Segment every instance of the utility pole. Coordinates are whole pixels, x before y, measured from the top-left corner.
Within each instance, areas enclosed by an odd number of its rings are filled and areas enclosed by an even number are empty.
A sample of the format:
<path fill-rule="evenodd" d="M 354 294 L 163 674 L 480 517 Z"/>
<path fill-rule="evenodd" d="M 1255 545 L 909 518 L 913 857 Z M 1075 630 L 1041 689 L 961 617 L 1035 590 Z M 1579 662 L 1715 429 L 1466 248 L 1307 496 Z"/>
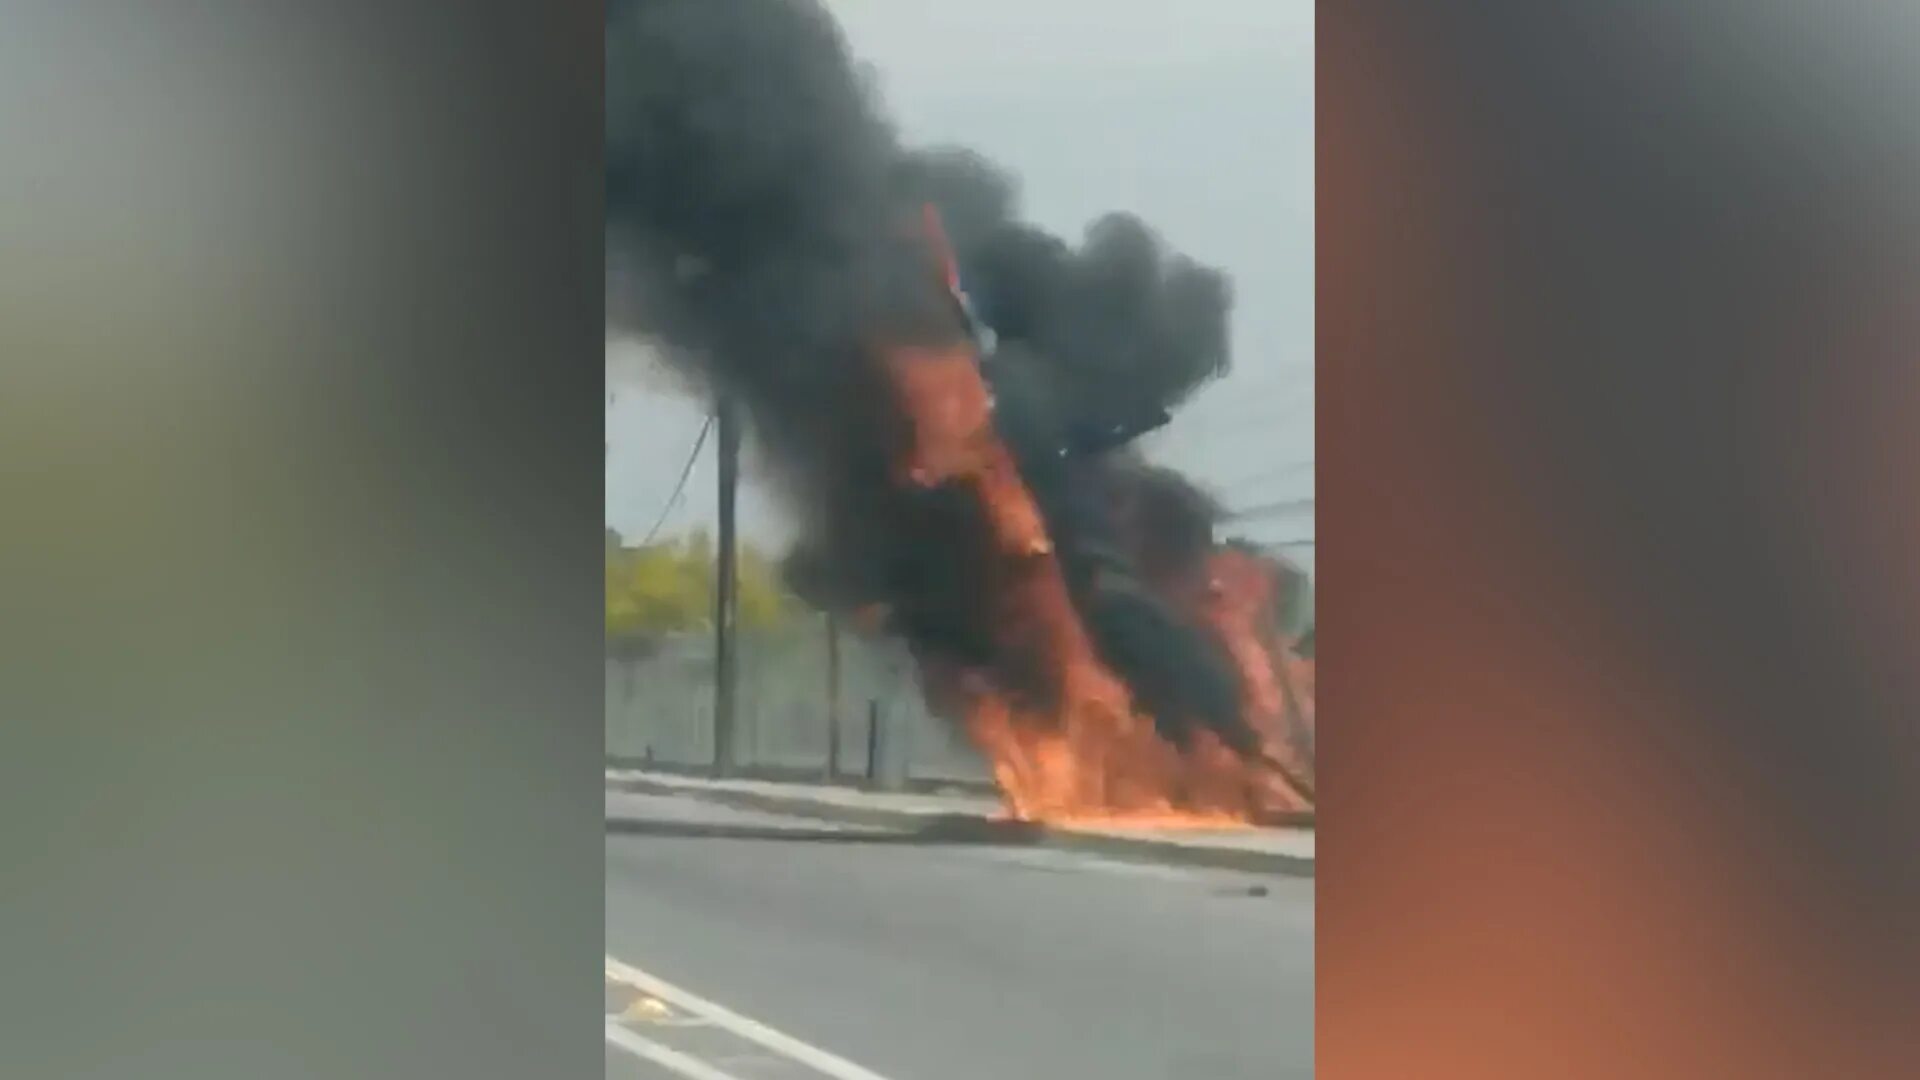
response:
<path fill-rule="evenodd" d="M 737 406 L 729 394 L 722 392 L 717 398 L 715 415 L 718 439 L 718 532 L 714 597 L 715 673 L 713 728 L 714 746 L 713 775 L 724 778 L 735 772 L 736 698 L 736 651 L 735 632 L 737 598 L 735 516 L 740 440 Z"/>

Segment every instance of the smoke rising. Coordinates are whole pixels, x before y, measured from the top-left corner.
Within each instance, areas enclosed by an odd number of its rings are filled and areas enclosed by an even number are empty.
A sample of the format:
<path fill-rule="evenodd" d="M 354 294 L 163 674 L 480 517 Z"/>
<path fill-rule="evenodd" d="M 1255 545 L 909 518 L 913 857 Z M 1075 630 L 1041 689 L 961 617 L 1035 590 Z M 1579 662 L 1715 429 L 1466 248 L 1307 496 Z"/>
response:
<path fill-rule="evenodd" d="M 895 630 L 928 662 L 989 670 L 1010 689 L 1044 696 L 1048 688 L 997 642 L 968 505 L 942 492 L 903 493 L 888 481 L 901 425 L 868 352 L 875 341 L 940 343 L 956 334 L 954 313 L 917 229 L 922 202 L 938 205 L 969 293 L 1000 346 L 982 366 L 995 396 L 995 422 L 1044 514 L 1072 595 L 1102 654 L 1172 741 L 1184 744 L 1195 724 L 1216 730 L 1229 745 L 1251 753 L 1231 663 L 1204 633 L 1161 600 L 1165 583 L 1190 572 L 1212 544 L 1217 508 L 1177 474 L 1147 466 L 1123 447 L 1229 366 L 1228 325 L 1233 293 L 1224 274 L 1170 251 L 1144 222 L 1123 213 L 1102 217 L 1073 245 L 1020 221 L 1017 183 L 1002 169 L 964 148 L 903 148 L 831 17 L 813 0 L 609 0 L 607 39 L 606 205 L 609 248 L 609 311 L 629 329 L 663 343 L 678 368 L 708 391 L 735 394 L 802 527 L 788 570 L 794 589 L 823 608 L 884 604 Z"/>
<path fill-rule="evenodd" d="M 1160 413 L 1184 401 L 1202 383 L 1227 371 L 1231 290 L 1225 275 L 1168 250 L 1149 226 L 1130 214 L 1110 213 L 1091 224 L 1078 248 L 1017 220 L 1017 188 L 1012 178 L 978 154 L 961 148 L 938 148 L 904 153 L 896 169 L 905 199 L 934 201 L 941 210 L 978 311 L 1002 339 L 1045 361 L 1039 366 L 1054 407 L 1075 436 L 1095 440 L 1104 432 L 1155 421 Z"/>

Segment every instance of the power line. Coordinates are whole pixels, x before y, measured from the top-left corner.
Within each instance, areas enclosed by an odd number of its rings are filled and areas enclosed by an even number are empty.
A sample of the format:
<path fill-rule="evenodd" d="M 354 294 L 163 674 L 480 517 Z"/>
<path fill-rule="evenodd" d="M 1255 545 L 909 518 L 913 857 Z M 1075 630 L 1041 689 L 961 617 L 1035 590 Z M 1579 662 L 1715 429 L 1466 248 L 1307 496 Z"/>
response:
<path fill-rule="evenodd" d="M 1231 511 L 1225 516 L 1229 520 L 1238 520 L 1295 510 L 1312 508 L 1316 503 L 1313 497 L 1305 497 L 1271 502 Z"/>
<path fill-rule="evenodd" d="M 1310 414 L 1317 401 L 1312 396 L 1303 396 L 1294 400 L 1281 402 L 1256 399 L 1239 399 L 1217 409 L 1203 410 L 1196 407 L 1189 412 L 1175 412 L 1174 425 L 1186 421 L 1187 427 L 1175 427 L 1170 424 L 1168 430 L 1186 432 L 1197 441 L 1205 441 L 1227 435 L 1236 435 L 1251 431 L 1276 428 L 1298 429 L 1305 426 L 1298 418 L 1299 410 L 1306 409 Z"/>
<path fill-rule="evenodd" d="M 1315 462 L 1309 459 L 1270 467 L 1249 474 L 1245 474 L 1222 485 L 1223 489 L 1229 490 L 1279 478 L 1315 469 Z"/>
<path fill-rule="evenodd" d="M 644 546 L 651 542 L 680 498 L 688 481 L 694 464 L 713 425 L 713 416 L 709 413 L 701 427 L 672 493 L 662 507 L 661 511 L 639 546 Z"/>

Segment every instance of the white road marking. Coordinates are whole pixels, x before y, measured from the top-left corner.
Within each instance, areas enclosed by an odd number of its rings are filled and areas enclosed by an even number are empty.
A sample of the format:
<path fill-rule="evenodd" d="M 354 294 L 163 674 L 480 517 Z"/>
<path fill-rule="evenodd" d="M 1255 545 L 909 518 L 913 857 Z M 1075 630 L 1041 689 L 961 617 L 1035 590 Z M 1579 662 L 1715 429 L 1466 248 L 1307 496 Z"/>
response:
<path fill-rule="evenodd" d="M 741 1037 L 836 1080 L 888 1080 L 880 1075 L 830 1052 L 793 1037 L 609 956 L 605 960 L 606 979 L 633 987 L 705 1019 Z M 715 1070 L 697 1080 L 731 1080 Z M 615 1023 L 608 1022 L 608 1041 L 615 1041 Z M 649 1040 L 642 1040 L 661 1050 L 669 1049 Z M 703 1062 L 695 1062 L 704 1068 L 712 1069 Z"/>
<path fill-rule="evenodd" d="M 609 1019 L 606 1023 L 605 1037 L 607 1042 L 691 1080 L 740 1080 L 740 1078 L 716 1068 L 698 1059 L 649 1039 Z"/>

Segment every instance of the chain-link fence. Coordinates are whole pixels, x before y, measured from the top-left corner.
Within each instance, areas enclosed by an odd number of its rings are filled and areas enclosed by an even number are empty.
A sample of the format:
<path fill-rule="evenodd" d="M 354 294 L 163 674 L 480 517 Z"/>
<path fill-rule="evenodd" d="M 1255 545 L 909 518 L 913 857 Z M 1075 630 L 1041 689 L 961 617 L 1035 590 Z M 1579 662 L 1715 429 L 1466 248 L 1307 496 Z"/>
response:
<path fill-rule="evenodd" d="M 876 641 L 845 631 L 834 632 L 824 617 L 807 615 L 776 629 L 738 631 L 734 766 L 739 775 L 786 779 L 873 781 L 885 785 L 928 783 L 990 784 L 990 770 L 959 729 L 928 714 L 910 659 L 897 643 Z M 606 662 L 606 754 L 610 764 L 706 772 L 713 764 L 714 637 L 710 630 L 655 639 L 645 651 L 610 652 Z M 1285 635 L 1310 634 L 1301 651 L 1310 657 L 1314 599 L 1310 578 L 1286 563 L 1277 619 Z M 1313 757 L 1310 721 L 1296 750 L 1309 762 Z M 1311 685 L 1296 688 L 1311 700 Z"/>
<path fill-rule="evenodd" d="M 824 618 L 807 618 L 782 629 L 739 633 L 734 762 L 739 775 L 818 780 L 831 777 L 901 783 L 988 783 L 988 768 L 959 730 L 929 714 L 904 650 L 843 632 L 834 637 Z M 606 752 L 610 764 L 705 771 L 713 762 L 714 641 L 711 632 L 666 638 L 644 655 L 609 655 L 606 667 Z"/>

